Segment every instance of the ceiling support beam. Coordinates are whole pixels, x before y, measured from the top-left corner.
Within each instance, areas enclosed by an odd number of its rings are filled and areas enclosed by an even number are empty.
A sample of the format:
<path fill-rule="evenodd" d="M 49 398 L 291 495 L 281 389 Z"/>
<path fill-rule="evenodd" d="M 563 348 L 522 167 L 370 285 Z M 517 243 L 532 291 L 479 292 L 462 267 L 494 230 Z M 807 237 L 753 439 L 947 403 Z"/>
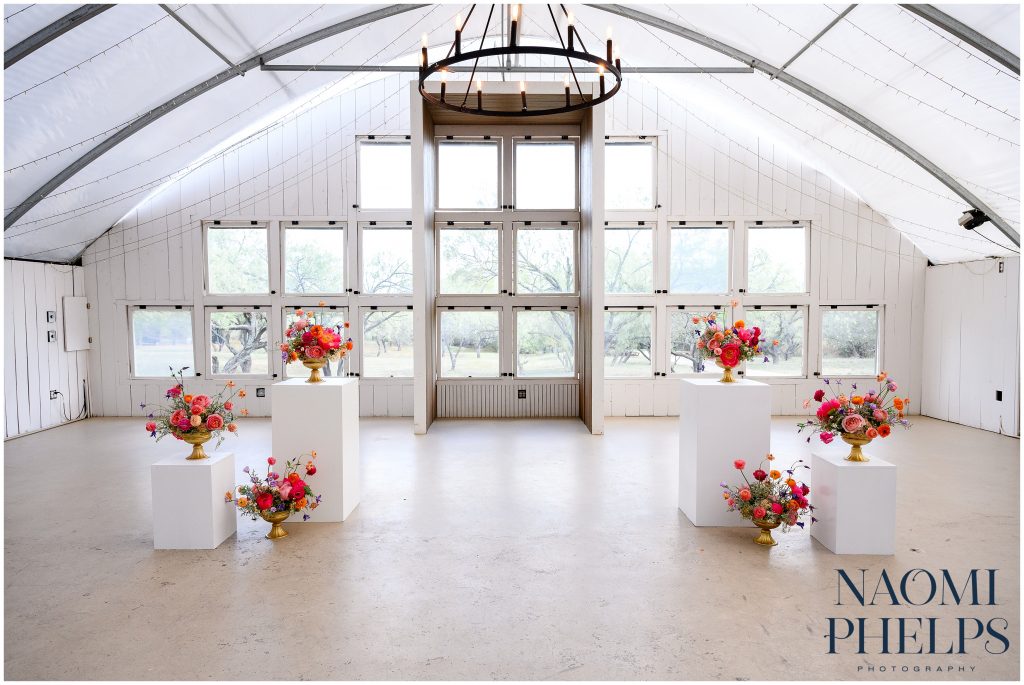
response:
<path fill-rule="evenodd" d="M 305 65 L 289 64 L 273 65 L 263 64 L 260 70 L 267 71 L 296 72 L 316 71 L 321 72 L 369 72 L 392 73 L 419 73 L 419 66 L 383 65 Z M 622 73 L 648 74 L 753 74 L 755 69 L 749 67 L 621 67 Z M 477 73 L 500 74 L 516 73 L 537 74 L 568 74 L 571 70 L 566 66 L 530 66 L 506 67 L 484 66 L 474 67 L 447 66 L 446 71 L 457 73 Z"/>
<path fill-rule="evenodd" d="M 901 4 L 900 7 L 926 20 L 999 63 L 1016 74 L 1020 76 L 1020 58 L 1007 49 L 985 36 L 979 32 L 929 4 Z"/>
<path fill-rule="evenodd" d="M 167 5 L 161 3 L 159 6 L 178 23 L 212 52 L 239 75 L 244 77 L 244 72 L 215 47 L 214 45 L 204 38 L 201 34 L 185 21 L 174 11 Z"/>
<path fill-rule="evenodd" d="M 788 60 L 780 67 L 776 73 L 770 77 L 774 79 L 788 67 L 808 49 L 812 46 L 831 29 L 856 7 L 856 4 L 852 4 L 838 15 L 813 37 Z"/>
<path fill-rule="evenodd" d="M 405 5 L 391 5 L 348 19 L 295 39 L 238 64 L 239 71 L 228 69 L 180 93 L 166 102 L 135 119 L 128 125 L 108 137 L 70 164 L 31 194 L 4 217 L 4 231 L 8 230 L 28 211 L 64 183 L 92 162 L 125 140 L 167 114 L 195 98 L 243 73 L 258 67 L 265 61 L 276 59 L 317 42 L 361 26 L 424 7 L 421 3 Z"/>
<path fill-rule="evenodd" d="M 92 4 L 82 6 L 41 29 L 17 44 L 6 50 L 4 56 L 4 69 L 8 68 L 25 57 L 72 29 L 114 6 L 110 4 Z"/>
<path fill-rule="evenodd" d="M 815 100 L 855 123 L 898 151 L 925 170 L 961 198 L 972 208 L 983 211 L 1007 238 L 1016 246 L 1020 247 L 1020 237 L 1017 231 L 972 192 L 947 173 L 899 138 L 870 119 L 836 99 L 811 85 L 785 72 L 780 72 L 777 77 L 779 81 Z M 735 59 L 771 76 L 780 70 L 775 67 L 729 44 L 656 16 L 621 5 L 609 4 L 589 4 L 586 6 L 621 16 L 685 39 Z M 958 217 L 950 217 L 952 223 Z"/>

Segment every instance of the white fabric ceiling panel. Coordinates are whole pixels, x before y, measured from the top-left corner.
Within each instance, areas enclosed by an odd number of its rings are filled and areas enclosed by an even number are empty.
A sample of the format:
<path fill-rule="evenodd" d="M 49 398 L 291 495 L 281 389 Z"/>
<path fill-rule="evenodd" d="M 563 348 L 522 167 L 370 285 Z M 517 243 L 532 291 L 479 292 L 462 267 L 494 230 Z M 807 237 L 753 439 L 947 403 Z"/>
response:
<path fill-rule="evenodd" d="M 3 8 L 5 18 L 4 25 L 4 32 L 5 46 L 8 48 L 20 42 L 64 16 L 82 6 L 77 4 L 41 4 L 5 4 Z"/>

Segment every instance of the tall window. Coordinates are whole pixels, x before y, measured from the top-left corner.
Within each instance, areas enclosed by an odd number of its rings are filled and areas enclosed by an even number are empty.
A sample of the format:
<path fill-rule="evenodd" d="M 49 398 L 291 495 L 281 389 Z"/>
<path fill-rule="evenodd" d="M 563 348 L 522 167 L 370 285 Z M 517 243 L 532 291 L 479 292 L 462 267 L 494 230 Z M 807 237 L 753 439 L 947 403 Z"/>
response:
<path fill-rule="evenodd" d="M 363 310 L 362 377 L 375 378 L 413 378 L 413 311 L 403 308 L 373 308 Z"/>
<path fill-rule="evenodd" d="M 695 307 L 687 310 L 672 309 L 668 310 L 670 331 L 669 366 L 669 373 L 676 374 L 704 374 L 713 375 L 721 372 L 712 361 L 703 359 L 696 345 L 702 325 L 693 324 L 693 317 L 699 312 L 711 311 L 712 307 L 700 308 Z"/>
<path fill-rule="evenodd" d="M 572 141 L 536 139 L 515 141 L 514 148 L 515 180 L 515 209 L 555 210 L 560 209 L 574 209 L 578 206 L 577 197 L 578 180 L 577 145 Z"/>
<path fill-rule="evenodd" d="M 759 226 L 749 226 L 747 232 L 747 293 L 807 293 L 807 231 L 803 225 L 781 227 Z"/>
<path fill-rule="evenodd" d="M 362 294 L 412 294 L 412 227 L 406 225 L 384 226 L 369 226 L 364 225 L 361 229 Z"/>
<path fill-rule="evenodd" d="M 853 376 L 872 376 L 878 373 L 879 314 L 876 308 L 833 307 L 822 310 L 821 373 L 826 376 L 848 375 Z"/>
<path fill-rule="evenodd" d="M 334 309 L 324 308 L 312 308 L 318 314 L 318 323 L 322 326 L 333 328 L 338 331 L 344 341 L 350 337 L 349 330 L 344 328 L 344 324 L 349 320 L 347 307 L 339 307 Z M 344 376 L 349 367 L 349 361 L 346 357 L 335 361 L 328 361 L 322 369 L 323 376 L 336 377 Z M 284 375 L 289 378 L 308 378 L 311 371 L 297 361 L 284 365 Z M 284 308 L 284 329 L 286 329 L 298 318 L 295 313 L 297 308 Z"/>
<path fill-rule="evenodd" d="M 500 376 L 500 338 L 501 334 L 500 315 L 498 311 L 467 309 L 444 309 L 440 311 L 439 331 L 440 349 L 439 376 L 443 378 L 495 378 Z"/>
<path fill-rule="evenodd" d="M 550 309 L 520 309 L 515 310 L 516 342 L 516 376 L 521 378 L 576 377 L 576 312 L 572 310 Z"/>
<path fill-rule="evenodd" d="M 345 258 L 345 231 L 343 225 L 325 225 L 321 226 L 287 225 L 285 229 L 285 292 L 291 294 L 340 294 L 345 292 L 344 270 Z"/>
<path fill-rule="evenodd" d="M 628 225 L 605 227 L 605 288 L 607 294 L 635 294 L 652 293 L 654 288 L 653 233 L 651 225 Z"/>
<path fill-rule="evenodd" d="M 361 140 L 358 145 L 358 172 L 359 204 L 361 209 L 410 209 L 412 205 L 411 198 L 411 145 L 408 141 L 391 139 L 378 139 L 374 140 Z"/>
<path fill-rule="evenodd" d="M 131 308 L 132 352 L 132 371 L 134 377 L 168 377 L 171 367 L 175 370 L 185 367 L 194 370 L 195 366 L 193 339 L 192 308 L 156 307 L 147 306 Z"/>
<path fill-rule="evenodd" d="M 653 310 L 649 309 L 636 310 L 620 309 L 605 310 L 605 337 L 604 366 L 605 376 L 609 378 L 622 377 L 651 377 L 653 373 L 652 348 L 651 344 L 653 331 Z"/>
<path fill-rule="evenodd" d="M 806 307 L 775 308 L 749 309 L 745 311 L 745 322 L 748 327 L 759 327 L 761 331 L 761 349 L 768 361 L 764 362 L 764 357 L 746 362 L 746 376 L 765 376 L 800 377 L 806 375 L 804 363 L 805 351 Z"/>
<path fill-rule="evenodd" d="M 515 292 L 519 294 L 571 294 L 577 292 L 576 275 L 576 236 L 577 224 L 561 223 L 543 223 L 532 222 L 516 226 Z"/>
<path fill-rule="evenodd" d="M 500 224 L 488 225 L 466 223 L 440 227 L 438 244 L 439 256 L 439 293 L 444 294 L 495 294 L 499 292 L 500 238 Z"/>
<path fill-rule="evenodd" d="M 500 150 L 499 140 L 438 140 L 438 208 L 448 210 L 491 210 L 499 208 Z"/>
<path fill-rule="evenodd" d="M 610 210 L 652 210 L 656 208 L 656 148 L 654 140 L 633 139 L 609 141 L 605 143 L 605 209 Z"/>
<path fill-rule="evenodd" d="M 206 237 L 208 293 L 213 294 L 269 294 L 269 289 L 268 233 L 265 225 L 226 225 L 208 224 Z"/>
<path fill-rule="evenodd" d="M 210 370 L 212 374 L 231 375 L 257 375 L 268 376 L 270 372 L 267 340 L 268 336 L 268 316 L 264 310 L 218 308 L 209 310 L 210 336 Z"/>
<path fill-rule="evenodd" d="M 670 283 L 670 292 L 685 294 L 726 294 L 729 290 L 729 274 L 730 250 L 729 229 L 722 227 L 695 227 L 678 225 L 671 228 Z"/>

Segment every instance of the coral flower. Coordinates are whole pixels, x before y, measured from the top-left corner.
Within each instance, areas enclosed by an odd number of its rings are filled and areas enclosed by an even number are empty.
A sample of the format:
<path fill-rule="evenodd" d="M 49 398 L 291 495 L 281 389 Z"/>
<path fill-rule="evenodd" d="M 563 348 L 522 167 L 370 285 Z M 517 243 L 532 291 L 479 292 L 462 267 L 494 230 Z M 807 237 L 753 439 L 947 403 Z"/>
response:
<path fill-rule="evenodd" d="M 233 409 L 233 405 L 234 406 L 232 402 L 229 401 L 224 403 L 224 408 L 229 411 Z"/>
<path fill-rule="evenodd" d="M 249 502 L 248 498 L 244 496 L 238 498 L 237 504 L 239 508 L 244 508 L 248 506 Z"/>
<path fill-rule="evenodd" d="M 880 436 L 884 438 L 889 436 L 891 432 L 891 427 L 887 424 L 883 424 L 878 427 L 877 431 Z"/>
<path fill-rule="evenodd" d="M 211 430 L 217 430 L 221 429 L 224 425 L 223 417 L 217 414 L 211 414 L 206 421 L 206 427 Z"/>
<path fill-rule="evenodd" d="M 893 406 L 898 410 L 903 410 L 904 406 L 903 400 L 899 397 L 893 398 Z"/>
<path fill-rule="evenodd" d="M 692 322 L 693 324 L 697 324 L 700 323 L 700 317 L 696 316 L 692 317 Z"/>
<path fill-rule="evenodd" d="M 855 395 L 850 398 L 850 402 L 855 405 L 862 405 L 864 401 L 863 397 Z"/>
<path fill-rule="evenodd" d="M 145 428 L 147 432 L 152 432 L 156 430 L 156 426 L 155 422 L 150 421 L 152 422 L 147 422 Z"/>
<path fill-rule="evenodd" d="M 232 422 L 227 425 L 227 429 L 228 431 L 233 433 L 237 431 L 237 424 L 236 424 Z"/>
<path fill-rule="evenodd" d="M 873 428 L 869 428 L 866 432 L 867 437 L 871 439 L 877 438 L 879 434 L 876 429 L 872 427 Z"/>
<path fill-rule="evenodd" d="M 199 427 L 202 422 L 202 418 L 198 415 L 193 415 L 190 420 L 190 425 L 193 427 Z"/>
<path fill-rule="evenodd" d="M 740 362 L 740 344 L 732 343 L 721 348 L 721 353 L 720 358 L 723 365 L 728 368 L 735 367 Z"/>
<path fill-rule="evenodd" d="M 779 479 L 781 477 L 781 473 L 777 470 L 771 470 L 769 473 L 769 477 L 775 480 Z"/>
<path fill-rule="evenodd" d="M 238 396 L 239 398 L 243 398 L 246 397 L 247 394 L 245 390 L 239 390 L 238 392 Z"/>
<path fill-rule="evenodd" d="M 787 479 L 786 484 L 791 488 L 795 488 L 796 486 L 796 482 L 794 479 L 790 478 L 791 479 Z"/>
<path fill-rule="evenodd" d="M 749 501 L 752 497 L 751 491 L 745 488 L 739 491 L 740 499 L 744 501 Z"/>
<path fill-rule="evenodd" d="M 322 348 L 318 346 L 311 346 L 306 348 L 306 356 L 311 359 L 319 359 L 324 356 L 324 352 Z"/>
<path fill-rule="evenodd" d="M 192 395 L 185 395 L 183 399 L 186 404 L 191 404 L 193 399 Z"/>
<path fill-rule="evenodd" d="M 346 342 L 345 346 L 347 350 L 352 350 L 353 348 L 353 342 L 350 340 Z"/>
<path fill-rule="evenodd" d="M 879 373 L 876 378 L 877 382 L 881 383 L 883 381 L 887 378 L 887 373 L 883 371 L 883 372 Z"/>
<path fill-rule="evenodd" d="M 780 342 L 778 339 L 773 339 L 772 341 L 772 345 L 775 346 L 779 346 Z"/>
<path fill-rule="evenodd" d="M 276 458 L 272 456 L 271 456 L 267 458 L 267 463 L 272 466 L 276 464 Z"/>
<path fill-rule="evenodd" d="M 744 320 L 740 319 L 741 320 L 737 320 L 734 324 L 734 328 L 741 329 L 745 327 L 745 323 Z"/>
<path fill-rule="evenodd" d="M 240 410 L 240 415 L 243 416 L 248 416 L 249 414 L 249 410 L 247 409 L 244 409 Z"/>
<path fill-rule="evenodd" d="M 233 381 L 229 380 L 226 384 L 226 387 L 229 388 L 234 388 L 236 385 L 237 384 Z"/>
<path fill-rule="evenodd" d="M 758 520 L 763 519 L 766 515 L 766 510 L 762 507 L 757 506 L 753 510 L 753 518 Z"/>
<path fill-rule="evenodd" d="M 789 500 L 786 505 L 788 509 L 792 510 L 796 510 L 799 506 L 796 500 Z"/>
<path fill-rule="evenodd" d="M 741 470 L 745 468 L 745 461 L 741 459 L 738 459 L 733 462 L 734 466 L 737 470 Z"/>

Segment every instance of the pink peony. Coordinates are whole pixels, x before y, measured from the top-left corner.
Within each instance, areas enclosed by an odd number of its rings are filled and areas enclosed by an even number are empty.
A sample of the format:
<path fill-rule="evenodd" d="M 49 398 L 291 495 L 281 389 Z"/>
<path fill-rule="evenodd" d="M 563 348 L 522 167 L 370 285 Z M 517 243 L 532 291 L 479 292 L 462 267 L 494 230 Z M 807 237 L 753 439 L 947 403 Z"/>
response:
<path fill-rule="evenodd" d="M 758 506 L 753 509 L 753 518 L 758 520 L 763 519 L 766 515 L 766 510 L 762 507 Z"/>
<path fill-rule="evenodd" d="M 749 329 L 744 328 L 742 329 L 738 329 L 737 334 L 741 340 L 745 343 L 749 343 L 754 336 L 753 332 Z"/>
<path fill-rule="evenodd" d="M 307 326 L 307 322 L 304 318 L 299 318 L 293 323 L 293 327 L 295 330 L 299 330 L 303 329 Z M 301 316 L 301 311 L 299 313 Z"/>
<path fill-rule="evenodd" d="M 888 419 L 888 414 L 884 410 L 878 409 L 873 410 L 873 417 L 876 422 L 883 423 Z"/>
<path fill-rule="evenodd" d="M 205 408 L 197 404 L 193 404 L 190 409 L 192 415 L 197 415 L 202 414 Z"/>
<path fill-rule="evenodd" d="M 303 343 L 309 345 L 313 340 L 313 334 L 307 331 L 302 334 L 301 339 Z"/>
<path fill-rule="evenodd" d="M 745 468 L 745 461 L 741 459 L 738 459 L 733 462 L 734 466 L 737 470 L 741 470 Z"/>
<path fill-rule="evenodd" d="M 839 403 L 835 400 L 829 400 L 822 403 L 816 413 L 817 417 L 821 420 L 824 420 L 831 412 L 839 408 Z"/>
<path fill-rule="evenodd" d="M 184 410 L 179 409 L 172 413 L 169 420 L 172 424 L 176 425 L 180 425 L 183 420 L 188 421 L 188 416 Z"/>
<path fill-rule="evenodd" d="M 306 356 L 312 359 L 319 359 L 324 356 L 324 352 L 322 348 L 318 346 L 314 345 L 313 346 L 307 347 L 305 351 Z"/>
<path fill-rule="evenodd" d="M 845 417 L 842 421 L 842 427 L 844 432 L 849 433 L 856 433 L 864 427 L 866 421 L 859 415 L 853 414 Z"/>
<path fill-rule="evenodd" d="M 192 404 L 200 406 L 204 408 L 210 406 L 211 400 L 209 396 L 205 395 L 197 395 L 192 399 Z"/>
<path fill-rule="evenodd" d="M 834 434 L 830 432 L 822 432 L 818 434 L 822 443 L 828 444 L 834 440 Z"/>
<path fill-rule="evenodd" d="M 775 502 L 770 505 L 773 513 L 777 514 L 781 514 L 783 511 L 783 507 L 779 502 Z"/>
<path fill-rule="evenodd" d="M 740 358 L 740 345 L 736 343 L 731 343 L 721 348 L 720 358 L 722 365 L 728 368 L 732 368 L 739 364 Z"/>
<path fill-rule="evenodd" d="M 210 430 L 217 430 L 221 429 L 224 425 L 224 421 L 222 417 L 218 414 L 211 414 L 206 421 L 206 427 Z"/>

